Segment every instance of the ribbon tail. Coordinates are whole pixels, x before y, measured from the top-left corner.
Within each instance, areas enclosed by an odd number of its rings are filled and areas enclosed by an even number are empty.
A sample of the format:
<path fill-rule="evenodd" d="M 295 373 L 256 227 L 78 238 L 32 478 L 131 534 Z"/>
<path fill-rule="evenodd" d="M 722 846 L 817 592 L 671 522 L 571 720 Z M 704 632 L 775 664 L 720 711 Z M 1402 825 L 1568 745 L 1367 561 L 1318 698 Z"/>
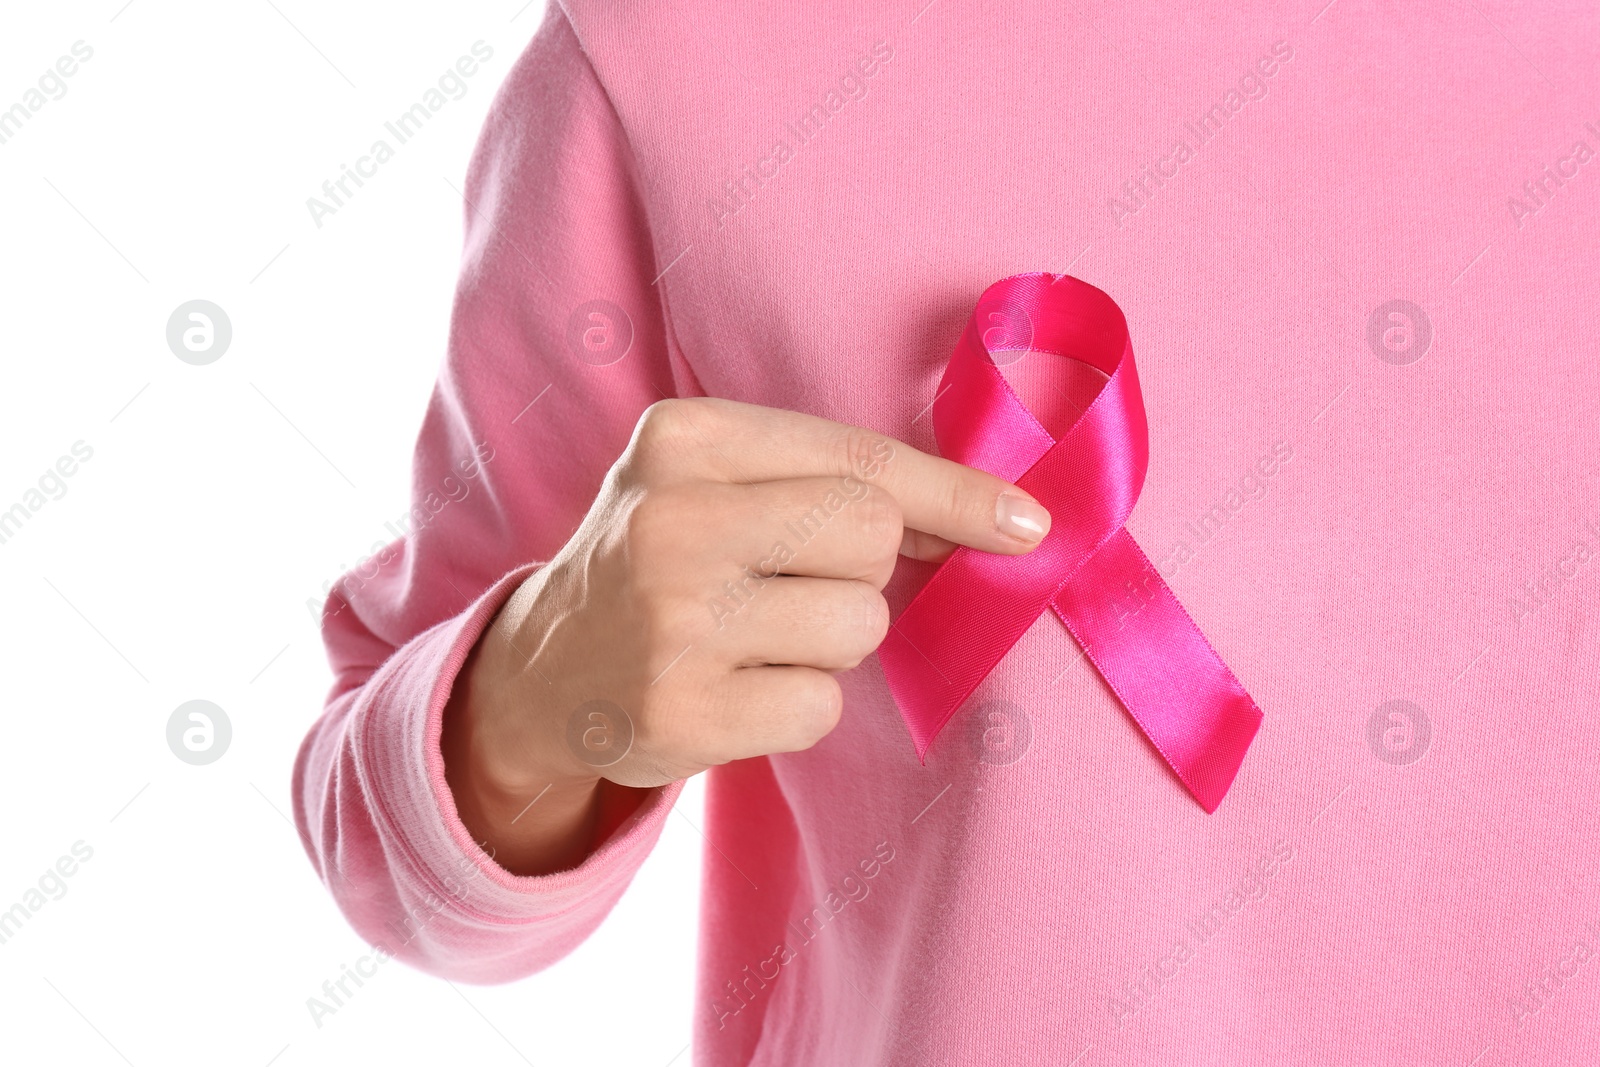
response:
<path fill-rule="evenodd" d="M 944 598 L 935 594 L 921 612 L 908 612 L 891 628 L 878 650 L 879 663 L 921 763 L 926 765 L 926 754 L 943 727 L 1033 621 L 1020 614 L 1009 620 L 1009 633 L 996 635 L 990 630 L 989 639 L 976 649 L 959 635 L 965 631 L 958 624 L 941 627 L 916 624 L 913 619 L 942 619 L 949 622 L 954 611 L 939 611 L 933 603 Z M 1033 610 L 1033 620 L 1043 611 L 1042 605 Z M 943 584 L 934 593 L 944 593 Z"/>
<path fill-rule="evenodd" d="M 895 621 L 876 652 L 888 685 L 922 763 L 935 738 L 964 702 L 1046 610 L 1046 603 L 1059 584 L 1060 563 L 1046 543 L 1027 556 L 1001 558 L 961 547 L 939 568 Z"/>
<path fill-rule="evenodd" d="M 1050 604 L 1139 727 L 1207 814 L 1214 812 L 1231 786 L 1261 722 L 1262 713 L 1189 616 L 1125 527 L 1112 536 L 1054 596 Z"/>

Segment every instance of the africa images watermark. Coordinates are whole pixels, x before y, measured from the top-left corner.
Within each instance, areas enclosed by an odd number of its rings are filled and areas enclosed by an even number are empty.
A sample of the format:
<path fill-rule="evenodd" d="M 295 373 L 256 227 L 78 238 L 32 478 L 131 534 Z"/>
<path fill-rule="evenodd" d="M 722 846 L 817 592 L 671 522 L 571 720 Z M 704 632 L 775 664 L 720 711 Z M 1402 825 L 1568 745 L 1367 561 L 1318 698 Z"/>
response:
<path fill-rule="evenodd" d="M 1551 203 L 1557 192 L 1582 173 L 1582 168 L 1594 159 L 1595 153 L 1588 141 L 1580 137 L 1574 141 L 1566 153 L 1556 157 L 1553 164 L 1545 166 L 1535 178 L 1525 181 L 1520 191 L 1523 195 L 1507 197 L 1508 209 L 1518 229 L 1522 229 L 1527 219 L 1537 215 Z M 1600 125 L 1595 121 L 1584 122 L 1584 130 L 1600 142 Z"/>
<path fill-rule="evenodd" d="M 494 55 L 493 48 L 481 39 L 471 44 L 470 55 L 460 56 L 452 67 L 439 76 L 435 84 L 423 92 L 421 99 L 383 126 L 395 143 L 380 137 L 371 144 L 367 154 L 357 157 L 354 167 L 342 163 L 340 176 L 325 181 L 322 186 L 322 197 L 311 196 L 305 201 L 312 221 L 318 230 L 323 227 L 325 217 L 335 214 L 365 185 L 364 179 L 375 178 L 378 168 L 395 157 L 398 147 L 406 144 L 422 130 L 432 117 L 452 101 L 462 99 L 468 92 L 467 80 L 478 72 L 480 63 L 487 63 Z"/>
<path fill-rule="evenodd" d="M 49 102 L 61 100 L 68 92 L 67 80 L 78 72 L 82 63 L 87 63 L 94 55 L 94 49 L 82 40 L 77 40 L 70 47 L 70 55 L 62 55 L 37 78 L 36 85 L 23 92 L 19 101 L 0 112 L 0 146 L 9 143 L 31 119 L 33 115 L 39 113 Z"/>
<path fill-rule="evenodd" d="M 1509 603 L 1519 625 L 1526 623 L 1543 607 L 1586 574 L 1585 568 L 1600 558 L 1600 514 L 1580 524 L 1580 532 L 1557 561 L 1544 567 L 1536 577 L 1524 583 Z"/>
<path fill-rule="evenodd" d="M 94 449 L 81 439 L 70 446 L 70 455 L 62 455 L 39 476 L 35 486 L 25 490 L 19 501 L 0 512 L 0 544 L 5 544 L 15 537 L 26 523 L 49 502 L 58 501 L 68 493 L 67 480 L 78 472 L 81 464 L 88 462 L 94 455 Z"/>
<path fill-rule="evenodd" d="M 1263 100 L 1269 93 L 1268 81 L 1294 58 L 1294 50 L 1287 41 L 1273 43 L 1271 52 L 1257 60 L 1222 98 L 1192 120 L 1184 122 L 1169 151 L 1157 157 L 1122 184 L 1119 194 L 1108 197 L 1107 204 L 1117 228 L 1122 228 L 1124 220 L 1136 214 L 1152 200 L 1156 192 L 1179 174 L 1181 167 L 1198 156 L 1201 148 L 1214 139 L 1249 102 Z"/>
<path fill-rule="evenodd" d="M 1159 595 L 1160 581 L 1173 579 L 1184 566 L 1196 557 L 1198 548 L 1212 541 L 1252 501 L 1258 501 L 1267 495 L 1273 480 L 1293 457 L 1293 447 L 1288 443 L 1280 440 L 1248 467 L 1237 483 L 1228 487 L 1219 498 L 1194 520 L 1184 524 L 1183 535 L 1176 539 L 1167 553 L 1137 580 L 1127 579 L 1116 600 L 1119 631 Z"/>
<path fill-rule="evenodd" d="M 856 56 L 845 73 L 837 79 L 824 95 L 793 119 L 784 123 L 780 135 L 763 155 L 736 176 L 724 181 L 716 197 L 707 199 L 706 204 L 718 229 L 750 204 L 759 190 L 778 175 L 783 167 L 797 156 L 800 150 L 811 142 L 851 103 L 865 97 L 869 89 L 868 81 L 893 59 L 894 50 L 885 40 L 873 43 L 870 52 Z"/>
<path fill-rule="evenodd" d="M 855 463 L 855 472 L 841 478 L 836 489 L 830 489 L 819 503 L 784 525 L 784 531 L 795 543 L 794 547 L 786 540 L 776 541 L 767 557 L 754 566 L 746 565 L 738 580 L 725 582 L 721 593 L 708 598 L 708 607 L 718 630 L 753 600 L 762 587 L 779 576 L 785 566 L 796 558 L 798 550 L 815 538 L 838 513 L 867 495 L 868 483 L 894 455 L 894 447 L 888 440 L 878 437 Z"/>
<path fill-rule="evenodd" d="M 61 900 L 68 892 L 67 879 L 77 873 L 81 864 L 85 863 L 93 857 L 93 848 L 81 839 L 71 845 L 69 854 L 63 855 L 37 879 L 36 886 L 26 890 L 19 901 L 0 913 L 0 945 L 9 942 L 35 914 L 43 909 L 48 902 Z"/>
<path fill-rule="evenodd" d="M 1538 976 L 1527 981 L 1518 992 L 1506 999 L 1517 1030 L 1523 1029 L 1531 1019 L 1543 1011 L 1568 982 L 1576 979 L 1586 966 L 1596 955 L 1595 943 L 1600 940 L 1600 923 L 1590 922 L 1583 931 L 1583 935 L 1574 939 L 1570 948 L 1554 964 L 1544 967 Z"/>
<path fill-rule="evenodd" d="M 448 877 L 440 887 L 445 895 L 427 892 L 420 902 L 406 905 L 403 916 L 385 923 L 386 937 L 373 942 L 371 952 L 358 958 L 353 965 L 341 963 L 340 975 L 323 981 L 320 996 L 312 995 L 306 999 L 306 1006 L 315 1027 L 321 1030 L 327 1017 L 335 1014 L 349 1002 L 368 980 L 377 975 L 380 967 L 396 956 L 399 950 L 417 938 L 432 920 L 443 911 L 451 900 L 460 900 L 467 882 L 482 876 L 482 871 L 470 857 L 459 856 L 456 863 L 464 874 L 460 881 Z"/>
<path fill-rule="evenodd" d="M 856 868 L 839 880 L 837 888 L 830 887 L 824 898 L 796 920 L 791 919 L 786 928 L 787 936 L 775 944 L 767 957 L 743 968 L 738 981 L 729 980 L 724 983 L 725 997 L 719 994 L 708 1001 L 707 1007 L 718 1031 L 725 1029 L 728 1021 L 754 1002 L 769 985 L 780 977 L 782 968 L 797 958 L 798 950 L 813 941 L 850 903 L 863 901 L 871 891 L 870 880 L 875 879 L 896 856 L 892 845 L 885 839 L 877 843 L 871 855 L 858 861 Z"/>
<path fill-rule="evenodd" d="M 340 567 L 340 577 L 323 582 L 321 598 L 309 597 L 304 604 L 311 617 L 320 627 L 347 606 L 349 595 L 358 591 L 399 555 L 406 538 L 414 536 L 434 521 L 450 504 L 463 502 L 471 493 L 474 480 L 495 456 L 493 448 L 486 443 L 476 443 L 472 457 L 456 461 L 453 474 L 445 476 L 437 486 L 417 496 L 410 507 L 394 520 L 386 521 L 384 527 L 395 537 L 389 541 L 374 541 L 369 554 L 361 557 L 353 568 Z M 332 596 L 336 586 L 339 596 Z"/>
<path fill-rule="evenodd" d="M 1214 937 L 1252 902 L 1264 901 L 1270 893 L 1270 881 L 1295 855 L 1293 844 L 1280 839 L 1260 854 L 1239 879 L 1207 908 L 1189 921 L 1184 932 L 1174 938 L 1173 945 L 1107 996 L 1107 1005 L 1115 1029 L 1121 1029 L 1151 1003 L 1159 990 L 1177 978 L 1199 950 Z"/>

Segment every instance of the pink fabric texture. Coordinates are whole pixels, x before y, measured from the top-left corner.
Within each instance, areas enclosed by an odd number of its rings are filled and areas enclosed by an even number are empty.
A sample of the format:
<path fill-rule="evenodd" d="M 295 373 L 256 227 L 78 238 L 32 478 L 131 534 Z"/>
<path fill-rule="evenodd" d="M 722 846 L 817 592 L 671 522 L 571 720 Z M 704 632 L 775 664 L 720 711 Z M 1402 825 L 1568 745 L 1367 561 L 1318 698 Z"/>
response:
<path fill-rule="evenodd" d="M 976 688 L 920 763 L 875 657 L 845 675 L 842 723 L 813 749 L 711 770 L 694 1059 L 699 1065 L 1144 1064 L 1592 1064 L 1600 1038 L 1600 767 L 1592 740 L 1600 689 L 1600 362 L 1593 353 L 1600 285 L 1600 12 L 1587 0 L 1521 5 L 964 3 L 602 4 L 568 0 L 550 12 L 500 91 L 468 173 L 465 247 L 448 351 L 415 453 L 413 532 L 335 588 L 323 624 L 336 682 L 295 766 L 296 816 L 314 863 L 356 931 L 420 968 L 464 981 L 505 982 L 555 964 L 600 924 L 656 841 L 679 787 L 613 816 L 581 866 L 549 877 L 511 877 L 468 840 L 444 783 L 438 740 L 445 700 L 467 651 L 511 590 L 568 538 L 644 408 L 662 396 L 710 394 L 863 424 L 933 452 L 936 386 L 978 296 L 994 280 L 1029 271 L 1072 274 L 1110 294 L 1127 318 L 1148 420 L 1150 468 L 1125 528 L 1266 716 L 1224 804 L 1207 816 L 1160 761 L 1053 612 L 1042 613 Z M 898 614 L 937 568 L 903 561 L 885 594 Z M 1038 362 L 1025 356 L 1004 369 L 1025 384 Z"/>

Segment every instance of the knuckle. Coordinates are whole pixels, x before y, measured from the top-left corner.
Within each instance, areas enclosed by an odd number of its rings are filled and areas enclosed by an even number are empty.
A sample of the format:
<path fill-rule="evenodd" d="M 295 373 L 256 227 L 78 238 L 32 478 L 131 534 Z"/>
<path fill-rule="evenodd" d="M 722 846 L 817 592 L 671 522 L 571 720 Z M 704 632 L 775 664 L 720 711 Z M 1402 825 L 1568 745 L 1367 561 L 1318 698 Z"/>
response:
<path fill-rule="evenodd" d="M 993 498 L 984 494 L 968 479 L 957 477 L 950 480 L 946 489 L 943 505 L 947 520 L 952 528 L 967 530 L 987 530 L 993 526 Z"/>
<path fill-rule="evenodd" d="M 628 511 L 623 526 L 630 557 L 646 562 L 670 556 L 680 535 L 680 527 L 676 513 L 668 494 L 657 490 L 642 494 Z"/>
<path fill-rule="evenodd" d="M 887 602 L 874 586 L 858 582 L 856 592 L 860 595 L 852 595 L 848 621 L 847 660 L 844 669 L 854 669 L 880 646 L 888 631 L 890 614 Z"/>
<path fill-rule="evenodd" d="M 893 454 L 893 444 L 887 437 L 869 429 L 851 426 L 843 436 L 841 446 L 843 450 L 842 460 L 845 473 L 869 481 L 878 474 L 887 457 Z"/>
<path fill-rule="evenodd" d="M 890 610 L 887 600 L 875 587 L 861 583 L 859 590 L 861 594 L 862 630 L 874 650 L 887 635 L 890 622 Z"/>
<path fill-rule="evenodd" d="M 641 415 L 636 425 L 632 447 L 633 452 L 651 453 L 667 441 L 674 440 L 681 431 L 683 422 L 678 410 L 678 401 L 674 399 L 664 399 L 651 404 Z"/>
<path fill-rule="evenodd" d="M 964 516 L 966 509 L 965 488 L 960 479 L 952 478 L 945 484 L 941 498 L 941 509 L 946 517 L 951 520 L 958 520 Z"/>
<path fill-rule="evenodd" d="M 715 450 L 714 442 L 724 435 L 732 417 L 724 400 L 702 397 L 675 397 L 655 401 L 641 414 L 629 443 L 617 465 L 619 479 L 627 486 L 680 480 L 692 476 L 707 464 L 709 451 Z"/>
<path fill-rule="evenodd" d="M 843 705 L 842 687 L 834 676 L 824 671 L 807 671 L 797 700 L 801 707 L 805 747 L 809 747 L 830 733 L 837 725 L 842 715 Z"/>
<path fill-rule="evenodd" d="M 891 554 L 898 551 L 904 528 L 902 511 L 898 503 L 890 493 L 878 487 L 869 485 L 865 494 L 859 502 L 859 521 L 864 535 L 870 544 Z"/>
<path fill-rule="evenodd" d="M 690 482 L 641 489 L 634 493 L 621 524 L 630 558 L 637 566 L 641 564 L 659 568 L 674 563 L 679 564 L 670 570 L 681 572 L 687 551 L 707 534 L 707 528 L 716 524 L 708 520 L 708 508 L 703 488 Z"/>
<path fill-rule="evenodd" d="M 700 443 L 702 430 L 697 428 L 710 417 L 710 411 L 696 398 L 666 398 L 652 403 L 640 416 L 625 456 L 634 467 L 644 470 L 655 470 L 665 461 L 682 455 Z"/>

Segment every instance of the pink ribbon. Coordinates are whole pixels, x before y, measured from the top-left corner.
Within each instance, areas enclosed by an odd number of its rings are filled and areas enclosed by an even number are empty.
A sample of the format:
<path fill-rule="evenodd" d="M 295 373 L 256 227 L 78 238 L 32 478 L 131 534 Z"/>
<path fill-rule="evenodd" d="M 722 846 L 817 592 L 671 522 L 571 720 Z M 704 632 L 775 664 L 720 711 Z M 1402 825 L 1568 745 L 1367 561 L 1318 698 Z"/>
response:
<path fill-rule="evenodd" d="M 878 655 L 921 760 L 950 717 L 1047 607 L 1055 612 L 1142 731 L 1206 812 L 1212 813 L 1229 790 L 1263 715 L 1199 630 L 1124 527 L 1141 490 L 1148 463 L 1147 426 L 1126 321 L 1108 294 L 1069 276 L 1032 273 L 1002 279 L 983 292 L 941 379 L 932 416 L 941 455 L 1016 483 L 1051 511 L 1052 526 L 1043 543 L 1025 556 L 1006 556 L 959 548 L 939 569 L 895 622 Z M 1025 380 L 1035 405 L 1026 406 L 996 364 L 995 353 L 1032 353 Z M 1108 376 L 1082 412 L 1071 401 L 1072 367 L 1068 359 L 1085 364 Z"/>

